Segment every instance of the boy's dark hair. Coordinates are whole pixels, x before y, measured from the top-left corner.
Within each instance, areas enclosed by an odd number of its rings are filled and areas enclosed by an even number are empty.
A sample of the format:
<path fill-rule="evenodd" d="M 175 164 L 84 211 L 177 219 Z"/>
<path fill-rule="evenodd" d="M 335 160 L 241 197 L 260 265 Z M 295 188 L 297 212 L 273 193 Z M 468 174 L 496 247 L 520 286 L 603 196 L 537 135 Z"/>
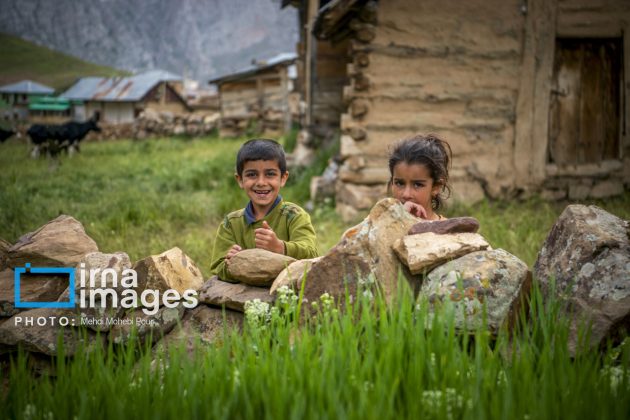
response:
<path fill-rule="evenodd" d="M 441 192 L 436 197 L 432 198 L 432 206 L 433 210 L 438 210 L 444 206 L 444 200 L 450 196 L 451 190 L 449 183 L 449 167 L 452 156 L 452 152 L 449 144 L 436 136 L 431 135 L 418 135 L 402 140 L 394 146 L 389 158 L 390 184 L 392 184 L 394 167 L 399 163 L 404 162 L 408 164 L 422 164 L 426 166 L 434 183 L 438 183 L 442 185 Z M 443 195 L 444 191 L 448 194 Z"/>
<path fill-rule="evenodd" d="M 272 160 L 278 163 L 281 174 L 282 176 L 286 171 L 286 160 L 284 151 L 281 145 L 274 140 L 261 138 L 259 139 L 251 139 L 242 145 L 238 152 L 236 162 L 236 170 L 238 175 L 242 176 L 244 164 L 249 161 L 262 160 Z"/>

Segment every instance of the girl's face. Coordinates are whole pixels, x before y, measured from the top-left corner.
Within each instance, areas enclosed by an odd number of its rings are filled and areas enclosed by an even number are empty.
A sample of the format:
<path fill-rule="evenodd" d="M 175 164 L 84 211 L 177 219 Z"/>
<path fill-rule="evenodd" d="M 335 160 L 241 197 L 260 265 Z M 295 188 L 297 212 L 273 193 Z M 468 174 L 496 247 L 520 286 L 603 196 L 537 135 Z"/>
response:
<path fill-rule="evenodd" d="M 403 204 L 409 201 L 422 206 L 429 214 L 433 214 L 431 203 L 432 197 L 439 194 L 441 185 L 434 182 L 426 165 L 418 163 L 408 163 L 403 161 L 395 165 L 393 170 L 392 185 L 392 195 Z"/>

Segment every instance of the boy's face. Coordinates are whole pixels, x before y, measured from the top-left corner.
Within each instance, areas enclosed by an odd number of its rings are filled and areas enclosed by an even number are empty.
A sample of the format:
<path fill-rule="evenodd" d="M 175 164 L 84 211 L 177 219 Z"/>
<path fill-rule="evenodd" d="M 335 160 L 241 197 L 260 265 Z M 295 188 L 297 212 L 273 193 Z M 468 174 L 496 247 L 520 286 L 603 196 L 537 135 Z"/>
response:
<path fill-rule="evenodd" d="M 273 160 L 255 160 L 245 162 L 243 167 L 242 176 L 235 175 L 240 187 L 244 189 L 252 203 L 255 211 L 257 215 L 265 215 L 276 199 L 279 193 L 280 188 L 284 186 L 288 178 L 288 171 L 282 175 L 277 161 Z"/>

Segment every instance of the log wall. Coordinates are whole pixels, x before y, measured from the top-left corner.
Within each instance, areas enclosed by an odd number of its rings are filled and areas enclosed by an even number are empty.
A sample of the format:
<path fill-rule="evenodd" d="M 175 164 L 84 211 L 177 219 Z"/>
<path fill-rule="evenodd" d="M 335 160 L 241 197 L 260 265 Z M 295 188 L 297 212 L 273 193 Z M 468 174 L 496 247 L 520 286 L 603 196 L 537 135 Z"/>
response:
<path fill-rule="evenodd" d="M 548 120 L 555 39 L 562 36 L 592 37 L 598 34 L 625 37 L 625 72 L 630 68 L 627 24 L 630 20 L 630 5 L 625 0 L 562 0 L 558 1 L 536 0 L 525 2 L 514 0 L 444 0 L 436 1 L 390 0 L 378 2 L 375 22 L 355 19 L 349 23 L 354 29 L 349 39 L 350 63 L 347 67 L 348 82 L 343 89 L 344 112 L 341 117 L 341 165 L 337 190 L 338 211 L 347 219 L 356 215 L 357 203 L 349 199 L 348 188 L 357 190 L 368 186 L 383 195 L 389 176 L 386 160 L 391 143 L 417 133 L 434 133 L 448 141 L 454 151 L 451 178 L 456 199 L 473 202 L 485 196 L 507 198 L 539 191 L 549 198 L 569 197 L 569 184 L 565 169 L 548 166 Z M 599 165 L 598 178 L 618 184 L 600 187 L 592 196 L 623 191 L 623 183 L 630 184 L 628 139 L 624 137 L 621 142 L 627 164 Z M 577 167 L 572 173 L 574 183 L 584 180 L 591 188 L 598 184 L 589 170 L 576 182 Z M 630 82 L 622 88 L 625 99 L 629 97 Z M 625 105 L 622 120 L 629 121 L 629 107 Z"/>

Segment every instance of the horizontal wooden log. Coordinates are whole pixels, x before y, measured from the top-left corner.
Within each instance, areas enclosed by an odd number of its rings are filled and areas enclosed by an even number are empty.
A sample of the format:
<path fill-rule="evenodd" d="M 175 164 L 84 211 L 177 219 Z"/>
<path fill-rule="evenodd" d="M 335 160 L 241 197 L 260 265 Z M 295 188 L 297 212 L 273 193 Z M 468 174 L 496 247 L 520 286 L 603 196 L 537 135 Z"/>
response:
<path fill-rule="evenodd" d="M 377 21 L 378 4 L 374 1 L 369 1 L 359 10 L 358 14 L 358 18 L 363 22 L 375 24 Z"/>
<path fill-rule="evenodd" d="M 353 78 L 354 80 L 354 89 L 358 91 L 365 91 L 369 89 L 370 87 L 370 81 L 369 77 L 365 74 L 361 72 L 356 72 Z"/>
<path fill-rule="evenodd" d="M 368 53 L 363 52 L 359 52 L 354 55 L 354 62 L 356 66 L 363 67 L 368 67 L 370 62 Z"/>
<path fill-rule="evenodd" d="M 376 36 L 375 25 L 367 24 L 363 23 L 359 29 L 355 30 L 355 36 L 357 40 L 364 43 L 368 43 L 372 41 Z"/>
<path fill-rule="evenodd" d="M 363 117 L 368 113 L 369 109 L 369 105 L 367 101 L 362 99 L 358 99 L 353 101 L 350 107 L 351 115 L 355 118 L 359 118 Z"/>

